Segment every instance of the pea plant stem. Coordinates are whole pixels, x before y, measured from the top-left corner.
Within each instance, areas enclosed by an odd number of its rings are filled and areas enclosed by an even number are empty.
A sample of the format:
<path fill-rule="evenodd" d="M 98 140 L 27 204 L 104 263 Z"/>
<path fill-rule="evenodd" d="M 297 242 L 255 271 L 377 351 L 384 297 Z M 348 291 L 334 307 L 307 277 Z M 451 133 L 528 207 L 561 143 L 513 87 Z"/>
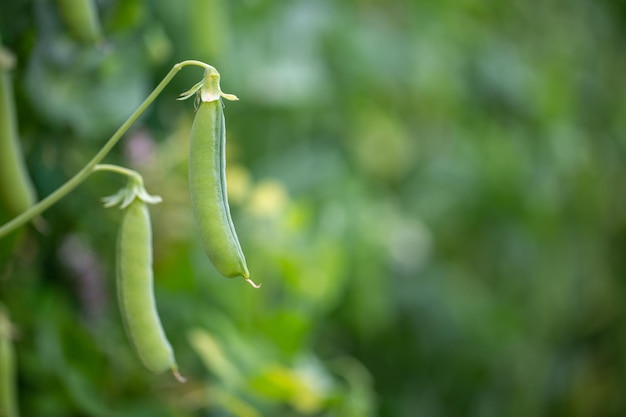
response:
<path fill-rule="evenodd" d="M 141 175 L 136 171 L 116 165 L 110 164 L 98 164 L 94 166 L 93 171 L 105 171 L 112 172 L 129 177 L 137 178 L 142 181 Z"/>
<path fill-rule="evenodd" d="M 153 91 L 135 111 L 118 129 L 92 159 L 76 174 L 59 188 L 19 215 L 0 227 L 0 238 L 4 237 L 30 221 L 42 213 L 68 194 L 84 181 L 94 172 L 94 168 L 101 162 L 121 138 L 157 97 L 181 69 L 187 66 L 198 66 L 206 69 L 212 67 L 207 64 L 200 61 L 192 60 L 187 60 L 175 64 L 169 72 Z"/>

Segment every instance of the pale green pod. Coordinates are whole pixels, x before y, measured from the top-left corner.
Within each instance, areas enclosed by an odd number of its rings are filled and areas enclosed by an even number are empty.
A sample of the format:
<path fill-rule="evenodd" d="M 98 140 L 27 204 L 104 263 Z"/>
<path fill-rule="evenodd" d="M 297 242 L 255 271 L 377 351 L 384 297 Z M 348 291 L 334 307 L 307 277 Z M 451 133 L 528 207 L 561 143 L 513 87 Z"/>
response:
<path fill-rule="evenodd" d="M 17 397 L 16 396 L 15 356 L 12 339 L 12 327 L 5 310 L 0 304 L 0 417 L 18 417 Z"/>
<path fill-rule="evenodd" d="M 152 250 L 152 242 L 150 216 L 146 204 L 136 197 L 125 209 L 120 228 L 117 247 L 118 267 L 118 274 L 117 279 L 119 303 L 126 330 L 129 338 L 143 364 L 151 371 L 155 373 L 160 373 L 170 369 L 178 379 L 177 367 L 172 348 L 166 337 L 157 312 L 153 289 Z"/>
<path fill-rule="evenodd" d="M 93 0 L 58 0 L 59 10 L 62 18 L 71 34 L 78 40 L 82 42 L 89 43 L 99 42 L 102 38 L 101 29 L 96 7 Z"/>
<path fill-rule="evenodd" d="M 250 274 L 231 217 L 227 196 L 227 188 L 225 174 L 225 123 L 221 100 L 215 100 L 208 102 L 200 102 L 191 130 L 189 165 L 189 176 L 191 200 L 195 217 L 205 251 L 219 273 L 226 277 L 233 278 L 239 276 L 249 279 Z"/>
<path fill-rule="evenodd" d="M 17 127 L 17 122 L 11 78 L 8 70 L 0 64 L 0 206 L 9 216 L 14 217 L 25 211 L 35 203 L 36 199 L 33 185 L 28 175 L 21 150 Z"/>

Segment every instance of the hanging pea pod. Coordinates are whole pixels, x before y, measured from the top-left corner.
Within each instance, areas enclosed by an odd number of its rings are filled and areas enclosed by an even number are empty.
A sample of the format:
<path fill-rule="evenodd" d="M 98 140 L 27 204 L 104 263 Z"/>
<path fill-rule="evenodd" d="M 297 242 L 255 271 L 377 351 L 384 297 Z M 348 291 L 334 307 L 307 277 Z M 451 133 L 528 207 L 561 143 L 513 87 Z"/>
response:
<path fill-rule="evenodd" d="M 98 165 L 95 170 L 108 170 L 129 175 L 129 185 L 116 194 L 103 199 L 106 208 L 119 204 L 124 211 L 118 235 L 117 250 L 117 284 L 119 305 L 127 334 L 141 361 L 147 369 L 155 373 L 161 373 L 169 369 L 180 382 L 185 381 L 178 372 L 177 366 L 171 345 L 167 339 L 157 312 L 153 286 L 152 253 L 152 237 L 150 217 L 146 203 L 154 204 L 161 201 L 161 197 L 151 196 L 145 191 L 141 177 L 136 172 L 109 165 Z"/>
<path fill-rule="evenodd" d="M 0 303 L 0 416 L 5 417 L 18 417 L 18 413 L 15 375 L 16 371 L 15 360 L 15 356 L 12 339 L 13 335 L 12 326 L 5 308 Z"/>
<path fill-rule="evenodd" d="M 13 65 L 11 54 L 0 46 L 0 207 L 9 217 L 14 217 L 23 212 L 36 202 L 34 188 L 28 175 L 25 165 L 18 136 L 16 116 L 12 85 L 9 70 Z"/>
<path fill-rule="evenodd" d="M 74 38 L 85 43 L 96 43 L 101 41 L 102 37 L 100 23 L 98 18 L 97 9 L 93 0 L 58 0 L 58 4 L 61 16 L 68 29 Z"/>
<path fill-rule="evenodd" d="M 189 174 L 190 192 L 194 215 L 205 251 L 219 273 L 228 278 L 241 276 L 254 287 L 259 288 L 250 278 L 250 274 L 232 221 L 228 202 L 225 169 L 225 122 L 221 99 L 238 100 L 236 96 L 222 93 L 219 84 L 220 75 L 212 66 L 205 70 L 204 79 L 182 95 L 180 99 L 186 99 L 196 95 L 200 102 L 192 125 L 190 139 Z"/>

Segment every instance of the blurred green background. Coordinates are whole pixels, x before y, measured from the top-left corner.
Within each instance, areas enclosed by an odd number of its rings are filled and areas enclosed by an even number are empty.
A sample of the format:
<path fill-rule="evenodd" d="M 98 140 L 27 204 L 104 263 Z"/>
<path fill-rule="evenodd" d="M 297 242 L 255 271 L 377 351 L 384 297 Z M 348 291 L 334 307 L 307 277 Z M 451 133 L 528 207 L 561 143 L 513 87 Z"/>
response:
<path fill-rule="evenodd" d="M 170 375 L 153 376 L 140 365 L 123 332 L 115 295 L 115 240 L 121 212 L 103 208 L 99 200 L 125 184 L 118 175 L 98 173 L 43 215 L 49 227 L 45 235 L 28 228 L 13 246 L 6 240 L 0 248 L 0 296 L 19 332 L 17 339 L 19 401 L 23 416 L 236 416 L 430 416 L 622 416 L 626 414 L 626 94 L 626 6 L 622 0 L 460 1 L 101 0 L 96 3 L 105 41 L 95 44 L 73 38 L 53 0 L 0 0 L 0 35 L 19 63 L 13 73 L 21 139 L 27 164 L 41 199 L 79 170 L 177 62 L 197 58 L 220 70 L 223 91 L 239 95 L 240 102 L 226 102 L 228 178 L 232 215 L 254 280 L 263 284 L 261 291 L 218 275 L 202 250 L 192 221 L 187 182 L 188 136 L 194 112 L 192 101 L 176 102 L 176 96 L 201 79 L 202 70 L 185 67 L 106 160 L 141 171 L 148 191 L 163 197 L 164 203 L 151 207 L 154 235 L 156 296 L 162 321 L 188 383 L 179 385 Z"/>

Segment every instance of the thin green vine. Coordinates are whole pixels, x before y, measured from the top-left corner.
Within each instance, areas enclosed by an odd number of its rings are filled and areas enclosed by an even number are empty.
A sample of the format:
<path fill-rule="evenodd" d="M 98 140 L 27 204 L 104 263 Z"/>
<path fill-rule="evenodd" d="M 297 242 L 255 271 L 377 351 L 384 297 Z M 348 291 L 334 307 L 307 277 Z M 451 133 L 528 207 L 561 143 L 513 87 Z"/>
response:
<path fill-rule="evenodd" d="M 186 66 L 199 66 L 206 70 L 214 67 L 197 60 L 187 60 L 175 64 L 169 72 L 159 84 L 130 117 L 122 124 L 101 149 L 81 170 L 65 183 L 56 190 L 21 214 L 0 227 L 0 238 L 4 237 L 30 221 L 42 213 L 68 194 L 90 176 L 94 171 L 97 164 L 103 160 L 106 156 L 133 124 L 164 89 L 179 71 Z"/>
<path fill-rule="evenodd" d="M 136 171 L 123 167 L 117 165 L 109 164 L 97 164 L 93 169 L 94 172 L 99 171 L 103 171 L 112 172 L 129 177 L 137 178 L 141 179 L 141 175 Z"/>

